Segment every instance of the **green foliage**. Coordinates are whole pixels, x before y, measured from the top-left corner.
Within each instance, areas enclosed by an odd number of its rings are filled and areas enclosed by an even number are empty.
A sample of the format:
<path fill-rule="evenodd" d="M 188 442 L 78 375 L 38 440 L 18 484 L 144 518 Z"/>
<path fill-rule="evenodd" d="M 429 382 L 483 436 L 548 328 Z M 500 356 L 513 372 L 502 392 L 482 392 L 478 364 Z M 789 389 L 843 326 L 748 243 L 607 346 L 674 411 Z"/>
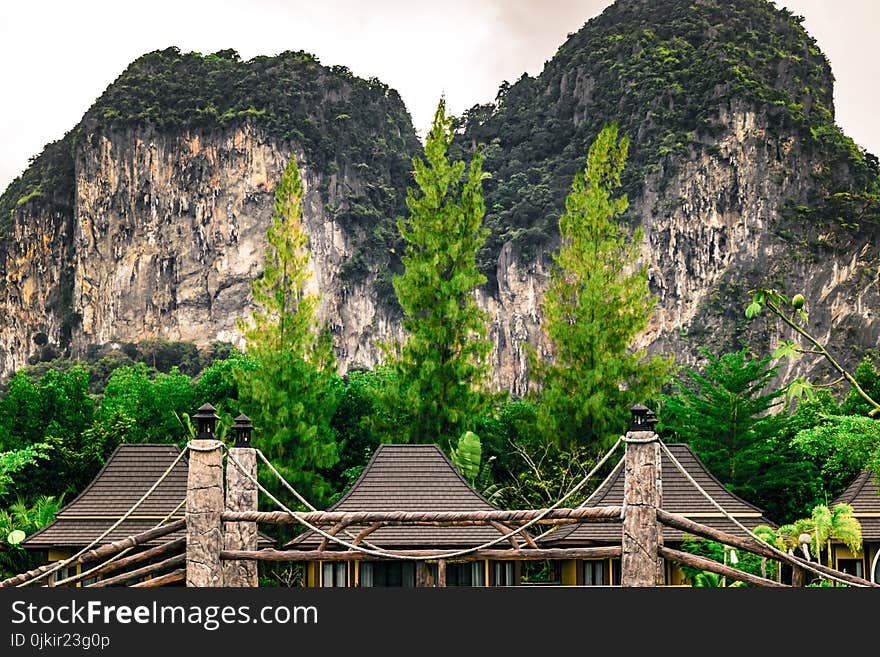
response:
<path fill-rule="evenodd" d="M 210 403 L 215 407 L 220 415 L 227 413 L 235 416 L 240 412 L 238 400 L 239 396 L 236 372 L 242 372 L 244 376 L 256 369 L 257 365 L 253 358 L 236 350 L 229 354 L 227 358 L 215 361 L 198 375 L 193 381 L 195 388 L 194 407 L 198 408 L 205 403 Z"/>
<path fill-rule="evenodd" d="M 774 580 L 776 575 L 777 563 L 758 556 L 747 551 L 731 549 L 718 542 L 689 536 L 685 536 L 682 542 L 682 551 L 709 559 L 743 572 Z M 744 582 L 699 569 L 691 566 L 680 565 L 687 581 L 694 587 L 743 587 L 748 585 Z M 771 545 L 773 540 L 766 532 L 762 537 L 770 538 Z M 772 534 L 772 529 L 766 528 Z M 754 532 L 759 532 L 757 527 Z"/>
<path fill-rule="evenodd" d="M 821 562 L 822 549 L 828 547 L 827 565 L 831 565 L 831 541 L 836 540 L 844 544 L 854 553 L 862 552 L 862 537 L 861 524 L 855 517 L 851 505 L 840 503 L 831 508 L 824 504 L 814 506 L 809 516 L 800 518 L 791 523 L 779 527 L 777 531 L 777 547 L 793 552 L 800 550 L 807 557 Z M 810 539 L 805 543 L 801 542 L 801 536 Z"/>
<path fill-rule="evenodd" d="M 37 497 L 29 504 L 20 498 L 6 509 L 0 510 L 0 579 L 30 570 L 39 564 L 41 557 L 39 553 L 29 552 L 19 545 L 21 534 L 30 535 L 50 523 L 61 506 L 62 498 L 42 495 Z"/>
<path fill-rule="evenodd" d="M 195 392 L 189 377 L 174 368 L 167 374 L 159 373 L 154 375 L 143 362 L 132 366 L 125 366 L 114 370 L 105 388 L 102 400 L 95 414 L 95 423 L 89 435 L 95 438 L 101 436 L 110 441 L 110 449 L 120 442 L 136 443 L 171 442 L 183 444 L 186 440 L 186 432 L 179 419 L 180 414 L 193 412 L 197 408 Z M 122 429 L 123 433 L 114 433 Z"/>
<path fill-rule="evenodd" d="M 357 478 L 381 441 L 380 437 L 371 430 L 371 420 L 378 409 L 377 398 L 378 393 L 386 384 L 384 380 L 394 374 L 385 368 L 380 368 L 375 371 L 354 370 L 347 373 L 342 380 L 343 390 L 330 425 L 336 434 L 339 447 L 339 461 L 327 472 L 325 479 L 335 486 L 335 495 L 329 502 L 335 502 Z"/>
<path fill-rule="evenodd" d="M 446 117 L 445 103 L 441 98 L 425 148 L 425 159 L 413 158 L 416 187 L 407 192 L 408 218 L 398 219 L 398 227 L 407 247 L 403 256 L 404 273 L 392 280 L 398 301 L 404 313 L 403 326 L 407 336 L 403 344 L 385 345 L 388 365 L 396 374 L 393 384 L 380 396 L 384 417 L 407 416 L 407 423 L 386 425 L 380 429 L 391 440 L 407 442 L 435 442 L 446 450 L 465 431 L 473 428 L 474 420 L 488 409 L 491 399 L 485 390 L 489 375 L 488 355 L 492 344 L 487 338 L 487 315 L 477 306 L 473 291 L 486 280 L 475 268 L 475 253 L 484 240 L 481 155 L 475 152 L 465 177 L 464 161 L 450 162 L 446 153 L 453 134 L 450 120 Z"/>
<path fill-rule="evenodd" d="M 875 359 L 867 354 L 860 362 L 853 374 L 856 381 L 862 389 L 871 399 L 880 400 L 880 371 L 874 364 Z M 874 407 L 852 387 L 848 392 L 841 406 L 841 413 L 848 415 L 869 415 Z"/>
<path fill-rule="evenodd" d="M 636 266 L 642 234 L 638 228 L 631 237 L 618 220 L 627 207 L 627 197 L 614 197 L 627 156 L 628 138 L 619 138 L 616 123 L 605 127 L 590 148 L 585 168 L 576 173 L 559 225 L 562 243 L 556 255 L 544 301 L 545 327 L 553 350 L 552 361 L 539 360 L 533 348 L 530 352 L 534 378 L 542 387 L 538 427 L 545 436 L 564 445 L 578 444 L 600 450 L 624 429 L 629 407 L 657 395 L 672 361 L 657 356 L 645 359 L 645 351 L 631 348 L 638 334 L 645 329 L 654 304 L 644 267 Z"/>
<path fill-rule="evenodd" d="M 36 463 L 38 459 L 46 457 L 46 450 L 48 446 L 44 443 L 39 443 L 34 445 L 30 445 L 21 449 L 10 451 L 0 452 L 0 499 L 4 496 L 13 481 L 11 476 L 26 466 Z"/>
<path fill-rule="evenodd" d="M 678 392 L 672 395 L 664 395 L 660 411 L 661 429 L 674 432 L 676 438 L 689 444 L 704 463 L 724 484 L 736 486 L 743 479 L 739 469 L 744 460 L 754 457 L 754 450 L 763 451 L 762 443 L 779 431 L 782 418 L 771 411 L 778 411 L 784 390 L 767 390 L 777 373 L 777 368 L 769 357 L 759 359 L 750 356 L 745 348 L 737 352 L 716 357 L 706 350 L 702 351 L 708 362 L 698 371 L 689 367 L 684 375 L 673 379 Z"/>
<path fill-rule="evenodd" d="M 252 441 L 276 467 L 285 479 L 317 507 L 333 492 L 318 470 L 333 467 L 339 458 L 338 447 L 331 423 L 340 393 L 335 372 L 335 357 L 329 331 L 319 329 L 315 314 L 319 297 L 306 292 L 308 277 L 308 239 L 301 223 L 302 186 L 297 161 L 292 156 L 276 188 L 273 220 L 267 231 L 267 245 L 263 275 L 251 283 L 256 308 L 250 322 L 240 322 L 246 341 L 248 355 L 257 364 L 254 369 L 235 368 L 234 374 L 243 410 L 254 422 L 255 432 Z M 269 485 L 278 491 L 279 485 L 273 481 Z"/>
<path fill-rule="evenodd" d="M 82 434 L 92 424 L 95 402 L 88 392 L 88 373 L 82 368 L 76 367 L 66 372 L 47 371 L 36 384 L 24 374 L 18 373 L 14 376 L 6 395 L 0 402 L 0 450 L 18 450 L 40 444 L 45 446 L 46 460 L 24 466 L 14 486 L 15 494 L 27 499 L 39 494 L 58 495 L 85 484 L 97 470 L 102 455 Z"/>
<path fill-rule="evenodd" d="M 873 193 L 880 170 L 875 161 L 833 124 L 833 76 L 828 61 L 794 15 L 763 0 L 738 0 L 723 3 L 670 0 L 655 3 L 615 2 L 569 37 L 535 78 L 526 75 L 500 86 L 494 103 L 472 107 L 461 119 L 462 130 L 454 146 L 465 153 L 476 145 L 487 145 L 485 169 L 493 176 L 485 190 L 489 236 L 477 259 L 480 268 L 493 283 L 499 251 L 509 241 L 521 250 L 549 251 L 557 232 L 555 222 L 563 208 L 570 179 L 579 166 L 579 158 L 604 125 L 614 119 L 631 139 L 631 159 L 621 185 L 630 198 L 642 197 L 646 183 L 661 193 L 684 159 L 717 154 L 718 137 L 730 128 L 726 121 L 733 111 L 750 109 L 768 118 L 767 146 L 789 135 L 826 165 L 825 178 L 817 181 L 817 198 L 829 198 L 842 191 L 856 199 L 851 204 L 836 203 L 834 215 L 817 206 L 815 216 L 828 215 L 834 223 L 864 223 L 864 205 L 876 216 L 879 205 L 861 200 L 861 192 Z"/>
<path fill-rule="evenodd" d="M 880 473 L 880 421 L 868 417 L 831 414 L 821 416 L 816 424 L 800 431 L 792 438 L 791 444 L 816 464 L 820 469 L 821 480 L 827 493 L 832 496 L 837 496 L 865 467 L 870 468 L 876 473 Z"/>
<path fill-rule="evenodd" d="M 471 431 L 466 431 L 459 439 L 456 447 L 450 449 L 450 460 L 471 486 L 476 486 L 476 481 L 481 471 L 482 459 L 482 445 L 479 436 Z"/>
<path fill-rule="evenodd" d="M 688 443 L 710 471 L 731 490 L 764 510 L 770 517 L 781 521 L 800 513 L 816 502 L 821 490 L 819 472 L 811 457 L 795 445 L 790 444 L 790 439 L 800 427 L 810 426 L 815 420 L 811 402 L 804 402 L 804 412 L 796 420 L 788 418 L 782 406 L 785 389 L 768 389 L 779 369 L 769 357 L 759 358 L 750 355 L 746 348 L 717 358 L 704 349 L 708 362 L 699 370 L 687 369 L 683 375 L 674 378 L 675 392 L 663 397 L 659 412 L 660 432 L 673 434 L 676 440 Z"/>
<path fill-rule="evenodd" d="M 517 509 L 544 508 L 554 503 L 569 492 L 589 471 L 595 464 L 595 458 L 586 447 L 576 445 L 562 449 L 556 442 L 544 440 L 537 428 L 538 408 L 534 401 L 516 400 L 502 405 L 495 417 L 485 418 L 480 428 L 483 453 L 482 459 L 491 461 L 491 472 L 487 474 L 483 494 L 501 508 Z M 566 506 L 577 506 L 593 489 L 589 486 L 583 486 L 579 493 L 566 500 Z"/>

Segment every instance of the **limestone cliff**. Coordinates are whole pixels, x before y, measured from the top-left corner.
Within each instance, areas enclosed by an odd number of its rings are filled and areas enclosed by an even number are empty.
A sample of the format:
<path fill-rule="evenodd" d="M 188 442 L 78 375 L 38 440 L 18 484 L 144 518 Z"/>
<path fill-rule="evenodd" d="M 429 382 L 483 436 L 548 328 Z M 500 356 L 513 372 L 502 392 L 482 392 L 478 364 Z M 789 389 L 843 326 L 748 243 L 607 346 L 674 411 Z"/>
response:
<path fill-rule="evenodd" d="M 644 227 L 643 260 L 658 302 L 649 327 L 636 346 L 676 355 L 679 363 L 697 363 L 703 346 L 718 354 L 747 345 L 766 354 L 775 335 L 765 319 L 748 323 L 743 314 L 751 287 L 761 285 L 807 296 L 812 327 L 852 367 L 865 350 L 880 347 L 880 186 L 877 159 L 848 140 L 834 123 L 831 67 L 795 17 L 763 0 L 671 0 L 662 6 L 640 0 L 620 0 L 569 38 L 540 75 L 502 85 L 496 104 L 475 107 L 463 117 L 453 156 L 465 157 L 479 144 L 485 151 L 487 225 L 492 232 L 479 261 L 490 282 L 477 292 L 480 305 L 490 312 L 494 384 L 521 396 L 529 389 L 526 342 L 546 354 L 541 308 L 561 205 L 591 141 L 605 121 L 615 120 L 632 141 L 623 188 L 631 201 L 626 220 Z M 321 294 L 320 317 L 331 326 L 341 371 L 380 362 L 379 340 L 403 336 L 390 280 L 400 266 L 395 219 L 404 213 L 411 158 L 421 152 L 408 114 L 396 93 L 375 80 L 359 80 L 341 67 L 325 68 L 305 52 L 241 62 L 232 50 L 203 56 L 171 49 L 145 55 L 112 84 L 69 135 L 47 149 L 0 198 L 0 313 L 0 377 L 31 362 L 62 354 L 81 355 L 93 344 L 157 337 L 200 343 L 239 340 L 236 323 L 250 308 L 249 281 L 260 274 L 275 184 L 292 152 L 300 163 L 305 188 L 304 219 L 310 240 L 313 287 Z M 821 376 L 823 362 L 803 359 L 785 365 L 781 381 L 806 372 Z"/>

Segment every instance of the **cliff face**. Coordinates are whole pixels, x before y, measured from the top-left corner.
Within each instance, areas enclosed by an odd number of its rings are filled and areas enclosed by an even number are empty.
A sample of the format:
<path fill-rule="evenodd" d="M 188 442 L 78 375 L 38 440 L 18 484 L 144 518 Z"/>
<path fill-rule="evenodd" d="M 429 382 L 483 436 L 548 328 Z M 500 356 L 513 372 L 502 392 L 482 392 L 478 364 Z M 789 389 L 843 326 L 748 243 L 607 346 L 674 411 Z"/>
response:
<path fill-rule="evenodd" d="M 807 298 L 811 332 L 828 343 L 846 366 L 854 368 L 865 352 L 880 347 L 880 269 L 880 168 L 875 157 L 859 148 L 833 123 L 833 79 L 828 62 L 795 16 L 762 0 L 672 0 L 662 3 L 620 0 L 568 38 L 538 76 L 502 85 L 495 103 L 474 107 L 463 117 L 458 156 L 467 156 L 477 143 L 487 144 L 484 168 L 493 176 L 486 182 L 486 222 L 493 233 L 481 255 L 483 271 L 516 314 L 495 323 L 501 335 L 525 335 L 543 350 L 539 301 L 547 280 L 549 256 L 558 246 L 558 220 L 575 171 L 583 167 L 590 144 L 603 125 L 614 120 L 631 142 L 621 192 L 628 196 L 627 224 L 643 227 L 642 261 L 657 301 L 647 328 L 634 345 L 651 353 L 673 353 L 681 366 L 703 361 L 702 347 L 717 355 L 749 346 L 757 356 L 769 354 L 783 336 L 766 316 L 749 322 L 743 315 L 754 287 L 774 288 L 789 296 L 801 292 Z M 779 383 L 805 373 L 820 379 L 828 373 L 822 358 L 808 356 L 780 363 Z M 520 387 L 514 356 L 507 360 L 508 380 Z M 510 270 L 510 253 L 524 254 Z M 511 285 L 524 271 L 531 272 L 527 279 Z"/>
<path fill-rule="evenodd" d="M 249 281 L 260 275 L 266 243 L 265 231 L 273 212 L 274 187 L 294 149 L 269 139 L 259 129 L 246 125 L 215 134 L 185 133 L 169 137 L 148 130 L 96 136 L 92 147 L 77 155 L 76 196 L 77 218 L 73 303 L 83 320 L 74 340 L 74 349 L 115 341 L 136 341 L 156 336 L 203 345 L 212 340 L 239 343 L 238 320 L 245 315 L 250 303 Z M 355 254 L 350 238 L 324 208 L 341 204 L 348 190 L 362 183 L 354 176 L 332 176 L 326 187 L 326 202 L 319 191 L 322 176 L 298 152 L 305 192 L 303 216 L 310 239 L 312 277 L 309 286 L 323 296 L 319 314 L 334 329 L 344 363 L 375 364 L 375 348 L 367 338 L 373 324 L 384 327 L 389 321 L 370 300 L 371 281 L 364 280 L 347 289 L 338 276 L 343 263 Z"/>
<path fill-rule="evenodd" d="M 880 342 L 880 187 L 876 160 L 847 140 L 833 123 L 831 72 L 823 56 L 791 16 L 760 0 L 649 3 L 621 0 L 566 41 L 541 75 L 503 86 L 496 104 L 472 109 L 465 117 L 452 156 L 467 157 L 476 144 L 485 144 L 487 222 L 492 234 L 479 258 L 490 282 L 477 295 L 489 315 L 495 385 L 522 396 L 529 388 L 526 342 L 546 354 L 541 308 L 562 204 L 592 139 L 605 121 L 616 120 L 632 141 L 623 186 L 631 204 L 625 220 L 645 229 L 642 257 L 657 303 L 648 328 L 635 345 L 657 353 L 675 353 L 679 364 L 697 363 L 702 346 L 717 354 L 750 345 L 757 354 L 769 353 L 777 335 L 766 319 L 748 322 L 743 315 L 751 287 L 764 286 L 807 297 L 811 329 L 851 366 Z M 411 157 L 420 151 L 409 117 L 396 94 L 375 81 L 359 81 L 344 70 L 324 68 L 303 52 L 241 63 L 231 51 L 204 57 L 163 50 L 140 59 L 99 99 L 76 130 L 46 151 L 0 199 L 0 310 L 6 318 L 0 334 L 0 376 L 57 354 L 83 355 L 90 345 L 160 336 L 205 345 L 214 340 L 239 342 L 237 323 L 250 309 L 249 281 L 260 274 L 277 181 L 292 152 L 300 164 L 306 194 L 303 215 L 310 241 L 313 289 L 321 294 L 319 314 L 332 330 L 341 372 L 381 362 L 380 340 L 403 337 L 390 283 L 401 250 L 394 219 L 404 213 Z M 822 375 L 824 362 L 804 358 L 783 365 L 780 381 L 805 373 Z"/>

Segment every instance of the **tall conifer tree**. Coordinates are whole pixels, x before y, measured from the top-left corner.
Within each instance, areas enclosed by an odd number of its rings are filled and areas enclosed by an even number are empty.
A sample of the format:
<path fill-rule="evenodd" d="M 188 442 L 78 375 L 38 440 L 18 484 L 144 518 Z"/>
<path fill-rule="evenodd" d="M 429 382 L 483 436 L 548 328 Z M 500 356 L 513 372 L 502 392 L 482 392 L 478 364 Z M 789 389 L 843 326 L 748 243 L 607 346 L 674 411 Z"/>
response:
<path fill-rule="evenodd" d="M 386 418 L 393 418 L 394 422 L 386 422 L 383 432 L 393 440 L 408 442 L 436 442 L 448 449 L 466 431 L 474 428 L 474 422 L 488 407 L 490 396 L 485 390 L 489 375 L 488 354 L 492 346 L 487 337 L 487 315 L 476 304 L 474 292 L 486 280 L 476 267 L 476 253 L 486 239 L 487 231 L 482 225 L 485 210 L 482 195 L 482 154 L 476 151 L 465 176 L 465 162 L 449 162 L 447 151 L 453 137 L 452 120 L 446 116 L 445 101 L 440 99 L 425 146 L 425 159 L 413 158 L 416 187 L 407 191 L 408 218 L 398 220 L 398 226 L 407 247 L 402 257 L 404 273 L 393 281 L 398 300 L 404 312 L 403 327 L 408 335 L 402 346 L 397 344 L 388 346 L 389 364 L 396 375 L 384 393 L 381 407 Z"/>
<path fill-rule="evenodd" d="M 258 363 L 255 370 L 237 370 L 239 396 L 256 429 L 253 441 L 287 480 L 316 506 L 332 491 L 317 471 L 329 467 L 338 460 L 337 444 L 330 423 L 338 401 L 339 390 L 335 359 L 329 332 L 319 327 L 316 318 L 318 297 L 304 290 L 310 276 L 308 238 L 301 223 L 302 186 L 295 156 L 292 156 L 276 188 L 273 219 L 268 231 L 263 276 L 252 281 L 251 288 L 256 306 L 251 323 L 241 322 L 248 354 Z"/>
<path fill-rule="evenodd" d="M 626 196 L 614 197 L 627 156 L 628 138 L 619 138 L 616 123 L 603 127 L 590 148 L 585 168 L 576 173 L 559 222 L 561 245 L 554 262 L 544 304 L 547 334 L 553 351 L 551 360 L 540 360 L 532 349 L 531 362 L 535 378 L 542 388 L 538 419 L 540 432 L 564 446 L 575 444 L 600 447 L 626 429 L 629 405 L 652 398 L 659 391 L 670 362 L 660 357 L 645 358 L 645 352 L 632 349 L 636 336 L 646 328 L 655 301 L 649 291 L 645 268 L 636 266 L 642 233 L 639 228 L 630 236 L 620 220 L 628 205 Z"/>

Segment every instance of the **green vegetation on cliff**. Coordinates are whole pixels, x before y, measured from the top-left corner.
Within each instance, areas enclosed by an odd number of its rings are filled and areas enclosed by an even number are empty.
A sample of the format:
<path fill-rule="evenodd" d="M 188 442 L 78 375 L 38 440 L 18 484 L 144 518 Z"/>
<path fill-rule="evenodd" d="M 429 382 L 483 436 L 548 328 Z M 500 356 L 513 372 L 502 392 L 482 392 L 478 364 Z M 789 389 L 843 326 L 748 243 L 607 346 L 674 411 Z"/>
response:
<path fill-rule="evenodd" d="M 605 123 L 616 121 L 631 141 L 629 165 L 623 176 L 623 189 L 631 199 L 641 197 L 647 176 L 656 173 L 660 186 L 679 162 L 701 151 L 717 153 L 717 137 L 728 127 L 721 114 L 735 108 L 752 109 L 768 118 L 767 146 L 783 149 L 779 139 L 794 135 L 805 152 L 817 152 L 824 168 L 813 173 L 816 184 L 811 206 L 820 206 L 826 197 L 838 199 L 834 206 L 846 215 L 846 205 L 868 206 L 862 215 L 878 214 L 878 159 L 860 149 L 833 121 L 832 76 L 828 61 L 801 25 L 801 18 L 764 0 L 670 0 L 662 3 L 637 0 L 620 0 L 567 39 L 537 78 L 524 75 L 513 84 L 503 83 L 493 104 L 475 106 L 462 117 L 457 147 L 467 152 L 480 143 L 487 144 L 485 169 L 493 175 L 485 187 L 488 226 L 492 232 L 480 256 L 480 268 L 492 279 L 499 249 L 507 240 L 532 251 L 542 250 L 557 237 L 556 221 L 580 157 Z"/>
<path fill-rule="evenodd" d="M 327 186 L 332 176 L 356 177 L 360 184 L 328 211 L 349 231 L 358 249 L 342 274 L 354 282 L 376 264 L 383 270 L 387 301 L 394 302 L 387 262 L 399 240 L 395 225 L 396 217 L 405 212 L 405 191 L 410 179 L 411 158 L 422 151 L 408 112 L 396 91 L 374 78 L 367 80 L 356 77 L 344 66 L 325 67 L 311 54 L 300 51 L 242 61 L 234 50 L 225 50 L 204 56 L 172 47 L 143 55 L 128 66 L 94 103 L 80 123 L 64 139 L 49 146 L 18 179 L 14 181 L 0 199 L 0 238 L 16 207 L 38 198 L 65 198 L 62 208 L 73 212 L 74 152 L 91 133 L 112 135 L 126 129 L 145 130 L 170 136 L 185 131 L 216 132 L 248 122 L 263 130 L 268 137 L 302 147 L 306 166 L 321 176 L 325 204 L 328 200 Z"/>

